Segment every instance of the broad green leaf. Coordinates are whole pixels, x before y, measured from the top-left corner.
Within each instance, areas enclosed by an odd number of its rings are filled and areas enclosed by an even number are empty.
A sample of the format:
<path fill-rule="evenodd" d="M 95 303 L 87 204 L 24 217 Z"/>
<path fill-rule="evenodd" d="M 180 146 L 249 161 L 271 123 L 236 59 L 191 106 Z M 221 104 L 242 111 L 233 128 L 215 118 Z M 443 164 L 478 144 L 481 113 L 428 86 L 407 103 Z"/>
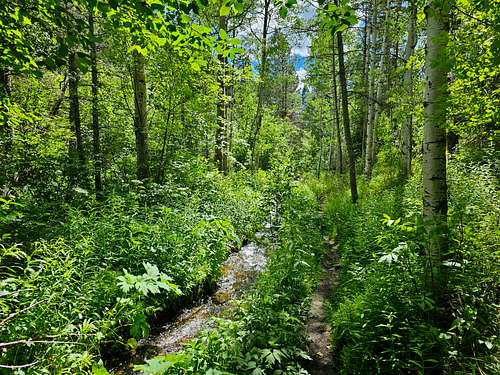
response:
<path fill-rule="evenodd" d="M 229 7 L 225 4 L 221 6 L 220 11 L 220 16 L 224 17 L 225 16 L 229 15 L 231 8 Z"/>
<path fill-rule="evenodd" d="M 224 29 L 220 29 L 219 31 L 219 35 L 221 39 L 226 40 L 227 40 L 227 33 Z"/>

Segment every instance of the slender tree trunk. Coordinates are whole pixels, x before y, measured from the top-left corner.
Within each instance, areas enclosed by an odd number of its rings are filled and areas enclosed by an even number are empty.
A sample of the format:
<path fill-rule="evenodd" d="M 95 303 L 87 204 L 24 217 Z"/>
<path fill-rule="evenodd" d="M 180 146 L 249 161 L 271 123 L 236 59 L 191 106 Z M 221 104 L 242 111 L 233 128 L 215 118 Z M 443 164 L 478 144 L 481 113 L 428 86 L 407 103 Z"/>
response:
<path fill-rule="evenodd" d="M 12 90 L 11 69 L 7 67 L 5 68 L 1 68 L 0 71 L 0 80 L 1 86 L 0 90 L 1 90 L 0 96 L 6 97 L 10 97 L 11 95 Z"/>
<path fill-rule="evenodd" d="M 448 152 L 450 155 L 451 157 L 456 152 L 459 141 L 459 135 L 455 133 L 452 131 L 448 131 L 447 136 L 447 148 Z"/>
<path fill-rule="evenodd" d="M 412 149 L 412 136 L 413 128 L 412 124 L 413 120 L 412 116 L 413 88 L 412 78 L 413 74 L 413 63 L 408 66 L 410 60 L 414 53 L 414 49 L 416 44 L 416 7 L 415 0 L 411 0 L 409 4 L 409 17 L 407 43 L 405 50 L 405 60 L 407 65 L 404 72 L 403 86 L 406 91 L 406 96 L 405 103 L 408 114 L 403 124 L 402 131 L 402 157 L 403 161 L 402 166 L 402 177 L 407 178 L 411 173 Z"/>
<path fill-rule="evenodd" d="M 447 82 L 447 55 L 449 4 L 449 0 L 429 0 L 426 7 L 427 26 L 426 71 L 424 94 L 424 110 L 425 114 L 424 125 L 423 158 L 423 216 L 425 222 L 431 222 L 427 252 L 429 262 L 427 269 L 427 288 L 437 297 L 442 295 L 443 289 L 444 275 L 441 268 L 442 254 L 446 253 L 448 245 L 446 236 L 443 229 L 446 225 L 448 204 L 447 199 L 446 166 L 446 133 L 445 128 L 446 120 Z"/>
<path fill-rule="evenodd" d="M 317 174 L 317 178 L 320 179 L 321 175 L 321 170 L 323 151 L 323 142 L 322 131 L 320 128 L 319 141 L 319 153 L 318 157 Z M 322 124 L 322 118 L 321 120 L 320 127 Z"/>
<path fill-rule="evenodd" d="M 227 154 L 232 155 L 233 148 L 234 114 L 234 109 L 235 99 L 234 95 L 235 91 L 234 72 L 234 61 L 231 61 L 230 78 L 230 87 L 229 87 L 231 99 L 230 101 L 229 116 L 229 133 L 228 146 L 229 150 Z M 233 29 L 233 39 L 236 35 L 236 29 Z M 229 164 L 228 169 L 229 171 Z"/>
<path fill-rule="evenodd" d="M 371 32 L 370 18 L 369 13 L 369 4 L 366 4 L 365 19 L 363 42 L 363 57 L 362 66 L 363 70 L 362 74 L 363 80 L 363 91 L 365 95 L 365 99 L 362 103 L 360 118 L 361 138 L 361 158 L 363 161 L 365 156 L 366 140 L 366 136 L 368 117 L 369 96 L 368 78 L 369 58 L 368 54 L 369 50 L 369 36 Z"/>
<path fill-rule="evenodd" d="M 96 42 L 91 42 L 91 66 L 92 88 L 92 122 L 93 144 L 94 172 L 94 179 L 95 191 L 98 192 L 102 191 L 101 170 L 102 162 L 101 164 L 100 145 L 100 136 L 99 113 L 99 87 L 97 67 L 97 55 Z M 91 10 L 89 17 L 89 27 L 91 36 L 95 36 L 93 12 Z"/>
<path fill-rule="evenodd" d="M 83 168 L 85 164 L 85 157 L 83 147 L 83 142 L 81 128 L 81 120 L 79 102 L 78 85 L 79 87 L 79 72 L 76 63 L 76 53 L 72 52 L 69 57 L 69 69 L 68 73 L 69 79 L 69 98 L 70 102 L 69 119 L 75 137 L 75 141 L 70 141 L 70 157 L 73 164 L 75 159 L 77 158 L 81 168 Z M 76 174 L 77 168 L 75 164 L 75 169 L 71 172 Z"/>
<path fill-rule="evenodd" d="M 49 113 L 51 117 L 54 117 L 58 115 L 61 105 L 63 102 L 65 98 L 66 92 L 68 85 L 68 77 L 67 73 L 66 73 L 63 80 L 62 85 L 61 91 L 59 96 L 54 103 Z"/>
<path fill-rule="evenodd" d="M 255 160 L 255 150 L 258 133 L 259 133 L 262 125 L 262 113 L 263 105 L 264 85 L 267 78 L 267 38 L 270 13 L 271 0 L 264 0 L 264 14 L 262 34 L 261 64 L 260 67 L 260 79 L 258 91 L 258 101 L 255 120 L 255 125 L 253 137 L 251 141 L 251 168 L 256 169 Z"/>
<path fill-rule="evenodd" d="M 143 55 L 136 50 L 133 50 L 133 77 L 134 99 L 135 108 L 134 125 L 136 143 L 137 165 L 137 177 L 140 181 L 149 178 L 149 155 L 148 140 L 147 117 L 147 92 L 145 70 L 145 60 Z"/>
<path fill-rule="evenodd" d="M 9 100 L 11 96 L 12 92 L 12 81 L 11 77 L 12 73 L 10 67 L 2 67 L 0 70 L 0 105 L 4 104 L 3 103 L 4 99 Z M 2 132 L 5 137 L 4 148 L 6 154 L 9 153 L 12 146 L 13 139 L 15 135 L 15 131 L 14 127 L 9 125 L 7 121 L 0 121 L 0 132 Z M 0 111 L 0 115 L 2 115 L 3 107 Z M 4 43 L 0 43 L 0 47 L 1 45 Z M 2 40 L 1 36 L 0 40 Z"/>
<path fill-rule="evenodd" d="M 332 110 L 332 128 L 329 141 L 328 158 L 328 166 L 327 168 L 328 172 L 331 172 L 333 167 L 333 155 L 334 151 L 335 131 L 335 122 L 334 117 L 335 115 L 333 107 L 333 103 L 331 106 Z"/>
<path fill-rule="evenodd" d="M 218 58 L 221 70 L 219 74 L 218 81 L 221 93 L 217 105 L 217 120 L 215 140 L 216 145 L 215 154 L 215 162 L 220 172 L 225 172 L 225 164 L 224 160 L 225 148 L 225 139 L 224 135 L 226 132 L 226 105 L 225 101 L 226 91 L 225 79 L 227 58 L 220 54 Z M 219 16 L 219 29 L 227 30 L 227 17 Z"/>
<path fill-rule="evenodd" d="M 336 71 L 335 50 L 335 39 L 336 38 L 332 37 L 331 45 L 332 59 L 332 99 L 331 103 L 332 119 L 332 129 L 330 146 L 329 157 L 329 170 L 331 170 L 333 165 L 333 156 L 334 158 L 333 144 L 335 137 L 335 133 L 337 136 L 337 147 L 336 170 L 337 175 L 342 173 L 342 153 L 340 129 L 340 120 L 339 105 L 337 91 Z"/>
<path fill-rule="evenodd" d="M 373 5 L 371 21 L 371 42 L 370 71 L 368 114 L 368 121 L 366 133 L 365 162 L 365 168 L 364 172 L 365 176 L 365 181 L 371 178 L 372 157 L 373 137 L 373 130 L 375 106 L 374 100 L 375 90 L 376 55 L 377 47 L 377 28 L 376 26 L 378 6 L 377 0 L 373 0 Z"/>
<path fill-rule="evenodd" d="M 377 127 L 382 108 L 382 102 L 385 101 L 382 94 L 384 85 L 384 82 L 386 78 L 385 71 L 385 67 L 388 54 L 388 38 L 389 20 L 391 9 L 390 4 L 390 0 L 387 0 L 384 11 L 385 11 L 384 31 L 383 35 L 381 51 L 382 54 L 380 62 L 380 70 L 377 85 L 376 99 L 374 112 L 373 127 L 372 131 L 373 131 L 372 139 L 371 152 L 372 153 L 370 158 L 371 162 L 368 175 L 368 178 L 371 178 L 372 169 L 375 159 L 376 149 Z"/>
<path fill-rule="evenodd" d="M 335 42 L 333 37 L 332 39 L 332 83 L 333 103 L 335 116 L 337 139 L 337 148 L 336 171 L 337 174 L 342 174 L 343 170 L 343 163 L 342 142 L 341 131 L 340 112 L 339 99 L 337 93 L 336 67 L 335 50 Z"/>
<path fill-rule="evenodd" d="M 347 88 L 347 82 L 344 61 L 344 55 L 342 33 L 338 31 L 337 35 L 339 59 L 339 72 L 341 91 L 342 100 L 344 132 L 346 145 L 348 153 L 349 161 L 350 180 L 351 196 L 352 202 L 356 204 L 358 197 L 355 164 L 355 157 L 353 143 L 351 138 L 348 103 Z"/>

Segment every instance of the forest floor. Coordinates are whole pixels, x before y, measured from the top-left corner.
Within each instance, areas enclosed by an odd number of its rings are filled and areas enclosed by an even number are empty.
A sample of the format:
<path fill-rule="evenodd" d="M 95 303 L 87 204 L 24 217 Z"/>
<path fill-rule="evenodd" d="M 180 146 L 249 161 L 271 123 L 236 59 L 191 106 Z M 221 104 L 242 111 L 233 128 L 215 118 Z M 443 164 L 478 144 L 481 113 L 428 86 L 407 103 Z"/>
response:
<path fill-rule="evenodd" d="M 334 242 L 329 238 L 325 236 L 325 240 L 330 250 L 325 257 L 323 264 L 323 274 L 318 284 L 318 288 L 312 298 L 310 313 L 311 317 L 306 326 L 306 335 L 309 341 L 309 345 L 308 350 L 312 360 L 309 366 L 308 371 L 313 375 L 327 375 L 331 374 L 333 361 L 332 357 L 330 336 L 331 328 L 327 320 L 329 312 L 327 303 L 336 285 L 340 270 L 338 263 L 338 257 Z"/>

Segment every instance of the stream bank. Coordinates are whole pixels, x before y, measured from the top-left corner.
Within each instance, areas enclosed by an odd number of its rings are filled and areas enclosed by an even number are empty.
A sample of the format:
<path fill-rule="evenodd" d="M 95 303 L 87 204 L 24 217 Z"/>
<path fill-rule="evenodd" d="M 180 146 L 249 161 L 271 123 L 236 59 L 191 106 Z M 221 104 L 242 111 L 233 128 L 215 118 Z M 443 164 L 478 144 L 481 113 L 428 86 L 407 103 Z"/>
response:
<path fill-rule="evenodd" d="M 212 318 L 217 318 L 225 316 L 233 301 L 241 297 L 247 289 L 256 279 L 266 264 L 266 256 L 264 248 L 254 242 L 250 242 L 242 247 L 238 252 L 231 253 L 228 258 L 223 264 L 221 271 L 222 275 L 218 281 L 215 292 L 196 303 L 193 307 L 185 309 L 175 320 L 160 325 L 154 328 L 150 337 L 139 341 L 136 349 L 130 353 L 128 360 L 113 369 L 115 375 L 126 375 L 139 374 L 134 369 L 135 365 L 142 364 L 147 360 L 155 356 L 174 353 L 182 349 L 183 344 L 199 335 L 200 331 L 213 327 Z M 257 232 L 255 236 L 259 239 L 267 234 L 266 232 Z"/>

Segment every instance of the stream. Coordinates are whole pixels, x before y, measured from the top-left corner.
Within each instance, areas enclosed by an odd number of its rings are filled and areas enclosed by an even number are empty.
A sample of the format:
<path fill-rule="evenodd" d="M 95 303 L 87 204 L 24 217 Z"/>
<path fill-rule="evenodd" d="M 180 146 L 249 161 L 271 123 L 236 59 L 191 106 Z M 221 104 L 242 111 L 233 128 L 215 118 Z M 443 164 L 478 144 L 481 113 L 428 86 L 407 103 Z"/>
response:
<path fill-rule="evenodd" d="M 136 349 L 131 354 L 129 361 L 114 369 L 114 375 L 125 375 L 140 374 L 133 369 L 134 365 L 140 364 L 157 355 L 163 355 L 173 353 L 182 349 L 182 344 L 199 335 L 201 330 L 213 327 L 212 318 L 217 317 L 222 317 L 224 312 L 229 309 L 233 300 L 240 298 L 248 288 L 255 280 L 266 264 L 265 249 L 258 244 L 251 242 L 242 247 L 240 251 L 230 254 L 227 260 L 223 263 L 221 271 L 222 274 L 218 281 L 216 291 L 195 306 L 183 311 L 176 319 L 154 330 L 149 338 L 140 340 Z M 266 235 L 267 231 L 255 233 L 256 238 L 259 239 Z"/>

